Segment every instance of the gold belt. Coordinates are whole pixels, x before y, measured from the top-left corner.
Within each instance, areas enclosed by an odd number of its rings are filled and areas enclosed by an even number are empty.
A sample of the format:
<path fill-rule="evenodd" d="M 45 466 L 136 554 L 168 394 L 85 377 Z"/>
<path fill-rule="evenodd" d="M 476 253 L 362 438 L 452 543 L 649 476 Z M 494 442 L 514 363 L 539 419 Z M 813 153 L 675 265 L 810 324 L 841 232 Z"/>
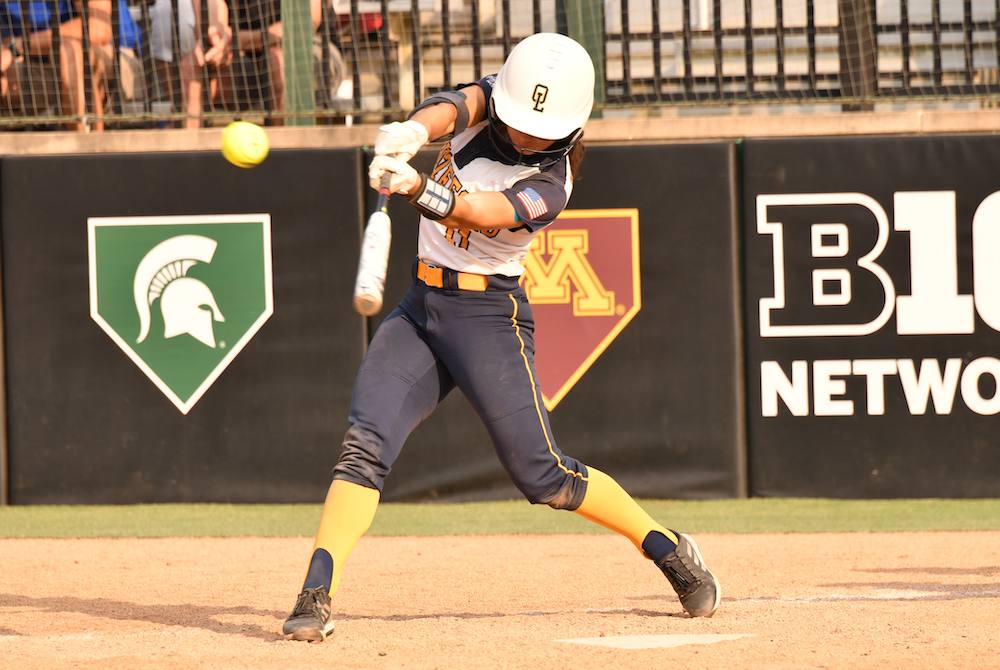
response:
<path fill-rule="evenodd" d="M 429 266 L 418 260 L 417 278 L 429 286 L 437 288 L 457 288 L 451 285 L 444 286 L 445 269 Z M 453 272 L 457 276 L 458 290 L 485 291 L 488 285 L 488 278 L 483 275 L 459 272 Z"/>

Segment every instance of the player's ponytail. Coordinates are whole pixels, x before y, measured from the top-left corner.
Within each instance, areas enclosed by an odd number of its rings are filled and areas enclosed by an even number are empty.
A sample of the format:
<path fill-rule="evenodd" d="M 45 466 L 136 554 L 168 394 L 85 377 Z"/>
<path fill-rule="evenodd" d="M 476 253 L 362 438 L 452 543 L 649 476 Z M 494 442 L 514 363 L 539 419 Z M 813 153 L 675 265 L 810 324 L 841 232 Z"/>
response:
<path fill-rule="evenodd" d="M 574 183 L 579 179 L 579 167 L 583 160 L 586 150 L 586 148 L 582 140 L 575 143 L 568 154 L 571 177 Z"/>

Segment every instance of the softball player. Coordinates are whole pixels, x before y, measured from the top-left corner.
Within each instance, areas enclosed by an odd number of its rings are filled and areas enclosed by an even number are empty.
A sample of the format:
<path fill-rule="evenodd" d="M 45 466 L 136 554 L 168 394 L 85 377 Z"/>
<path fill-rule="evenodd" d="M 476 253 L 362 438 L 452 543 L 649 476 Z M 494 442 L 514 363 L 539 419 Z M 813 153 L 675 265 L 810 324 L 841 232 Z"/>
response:
<path fill-rule="evenodd" d="M 566 206 L 583 149 L 580 139 L 593 105 L 594 67 L 584 47 L 563 35 L 539 33 L 523 40 L 513 49 L 499 73 L 461 90 L 434 95 L 416 108 L 408 121 L 381 127 L 368 177 L 376 189 L 384 172 L 391 173 L 390 192 L 402 194 L 420 213 L 419 249 L 410 290 L 373 337 L 357 376 L 342 457 L 335 468 L 303 589 L 283 629 L 286 639 L 322 641 L 332 629 L 331 604 L 347 557 L 374 517 L 383 483 L 407 436 L 456 385 L 463 392 L 487 429 L 503 466 L 529 501 L 571 511 L 624 535 L 663 571 L 690 616 L 712 616 L 721 600 L 720 584 L 705 565 L 695 541 L 658 524 L 609 476 L 562 453 L 553 438 L 535 373 L 532 310 L 518 281 L 531 240 Z M 407 162 L 429 140 L 447 140 L 430 175 L 417 173 Z"/>

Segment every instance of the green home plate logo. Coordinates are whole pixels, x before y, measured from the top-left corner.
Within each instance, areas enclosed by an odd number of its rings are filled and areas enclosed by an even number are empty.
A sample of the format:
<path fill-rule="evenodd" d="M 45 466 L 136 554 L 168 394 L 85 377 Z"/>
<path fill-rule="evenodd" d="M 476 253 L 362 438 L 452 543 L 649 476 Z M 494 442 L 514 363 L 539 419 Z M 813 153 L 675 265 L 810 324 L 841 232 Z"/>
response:
<path fill-rule="evenodd" d="M 92 318 L 173 403 L 185 415 L 189 411 L 273 313 L 270 216 L 265 214 L 215 216 L 88 218 L 89 240 L 90 304 Z"/>

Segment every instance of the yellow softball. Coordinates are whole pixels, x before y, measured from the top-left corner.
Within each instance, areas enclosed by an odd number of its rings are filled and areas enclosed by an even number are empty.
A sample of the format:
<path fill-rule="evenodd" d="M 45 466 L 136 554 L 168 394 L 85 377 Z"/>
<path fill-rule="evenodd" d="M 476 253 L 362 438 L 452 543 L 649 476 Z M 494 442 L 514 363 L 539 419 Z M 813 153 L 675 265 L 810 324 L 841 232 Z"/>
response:
<path fill-rule="evenodd" d="M 230 163 L 243 168 L 251 168 L 262 162 L 267 156 L 269 149 L 269 142 L 266 134 L 262 128 L 250 122 L 237 121 L 229 124 L 223 133 L 222 142 L 222 154 Z"/>

